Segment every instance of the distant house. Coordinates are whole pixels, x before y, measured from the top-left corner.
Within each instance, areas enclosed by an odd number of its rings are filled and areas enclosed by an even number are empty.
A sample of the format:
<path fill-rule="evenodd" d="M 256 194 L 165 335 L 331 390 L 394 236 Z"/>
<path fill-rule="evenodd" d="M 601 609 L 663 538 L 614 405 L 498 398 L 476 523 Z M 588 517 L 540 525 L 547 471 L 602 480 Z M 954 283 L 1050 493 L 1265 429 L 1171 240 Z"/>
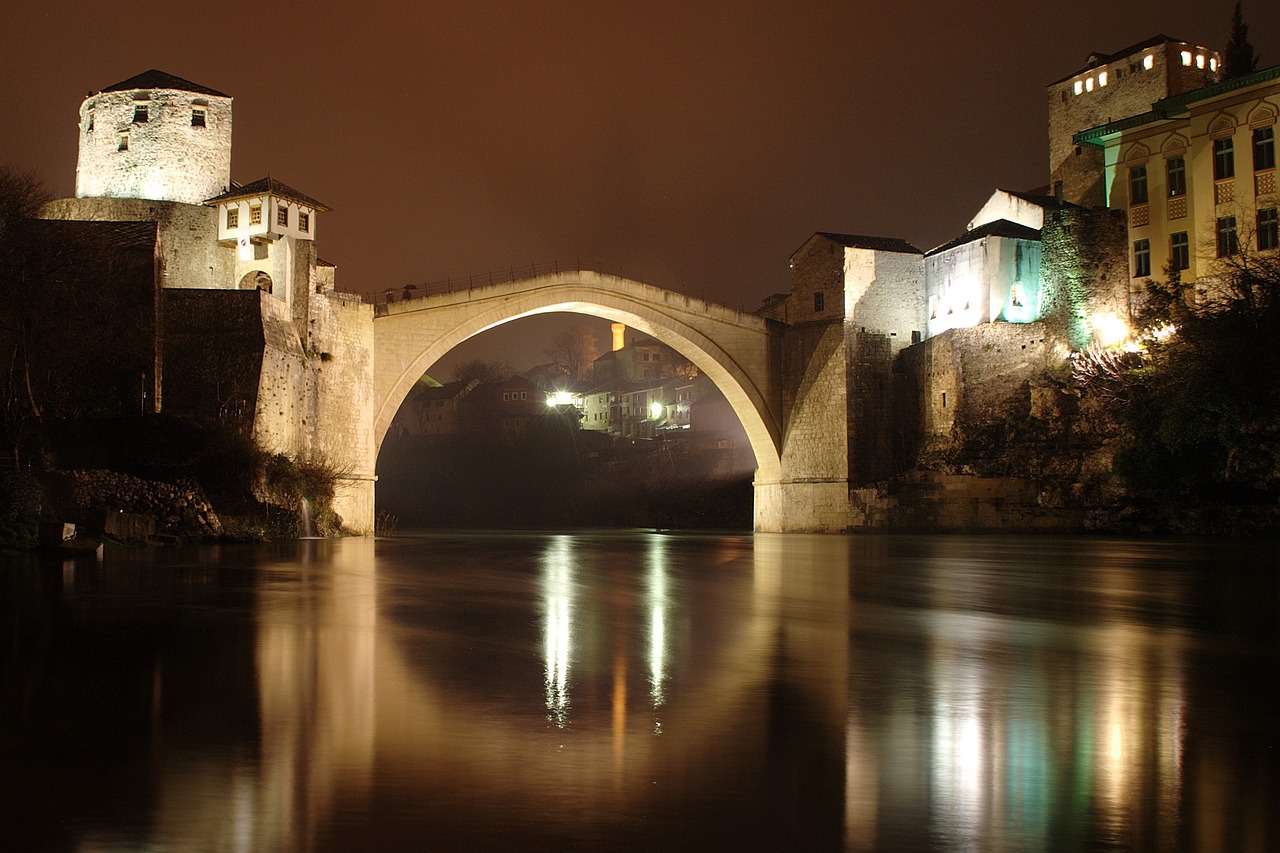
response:
<path fill-rule="evenodd" d="M 477 384 L 460 402 L 459 423 L 463 429 L 506 440 L 513 440 L 526 432 L 535 417 L 544 413 L 547 407 L 546 391 L 525 376 L 514 376 L 507 379 Z"/>
<path fill-rule="evenodd" d="M 474 379 L 439 385 L 425 376 L 410 392 L 392 424 L 392 431 L 399 435 L 446 435 L 458 432 L 461 402 L 477 383 Z"/>

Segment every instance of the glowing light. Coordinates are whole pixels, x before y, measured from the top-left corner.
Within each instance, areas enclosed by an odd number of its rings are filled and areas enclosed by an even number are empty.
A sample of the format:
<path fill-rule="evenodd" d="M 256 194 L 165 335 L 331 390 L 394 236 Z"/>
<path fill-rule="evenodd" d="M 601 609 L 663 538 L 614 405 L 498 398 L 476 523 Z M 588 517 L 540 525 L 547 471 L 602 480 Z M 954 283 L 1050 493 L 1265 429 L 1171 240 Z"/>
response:
<path fill-rule="evenodd" d="M 1094 88 L 1094 78 L 1090 77 L 1085 80 L 1085 87 L 1086 91 L 1092 92 Z"/>
<path fill-rule="evenodd" d="M 1210 58 L 1209 63 L 1209 67 L 1211 71 L 1217 71 L 1217 60 L 1214 58 Z"/>
<path fill-rule="evenodd" d="M 658 401 L 654 401 L 649 404 L 649 411 L 650 419 L 655 420 L 661 419 L 664 411 L 664 407 L 662 403 Z"/>
<path fill-rule="evenodd" d="M 1202 55 L 1196 55 L 1195 60 L 1196 68 L 1203 69 L 1205 65 L 1205 57 Z"/>
<path fill-rule="evenodd" d="M 1145 70 L 1151 70 L 1154 65 L 1154 56 L 1151 54 L 1147 54 L 1149 55 L 1144 56 L 1143 62 L 1143 66 Z"/>
<path fill-rule="evenodd" d="M 1098 76 L 1098 86 L 1104 87 L 1108 85 L 1109 77 L 1107 71 L 1101 71 Z"/>
<path fill-rule="evenodd" d="M 1190 51 L 1181 51 L 1180 54 L 1181 62 L 1183 66 L 1190 66 L 1192 61 L 1192 55 Z"/>
<path fill-rule="evenodd" d="M 1077 80 L 1074 84 L 1074 94 L 1079 95 L 1083 92 L 1084 86 L 1083 81 Z"/>
<path fill-rule="evenodd" d="M 1100 343 L 1106 346 L 1116 346 L 1128 337 L 1129 331 L 1127 324 L 1113 312 L 1105 314 L 1096 314 L 1091 317 L 1091 325 L 1098 337 Z"/>
<path fill-rule="evenodd" d="M 577 402 L 572 392 L 566 391 L 557 391 L 547 395 L 547 406 L 552 407 L 573 405 Z"/>

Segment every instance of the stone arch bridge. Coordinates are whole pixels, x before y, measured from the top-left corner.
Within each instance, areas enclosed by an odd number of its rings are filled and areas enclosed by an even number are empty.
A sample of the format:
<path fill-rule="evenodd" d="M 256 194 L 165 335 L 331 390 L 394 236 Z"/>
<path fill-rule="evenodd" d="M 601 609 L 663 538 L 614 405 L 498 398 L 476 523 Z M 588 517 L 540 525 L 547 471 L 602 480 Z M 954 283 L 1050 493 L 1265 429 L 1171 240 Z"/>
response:
<path fill-rule="evenodd" d="M 690 360 L 717 385 L 741 421 L 757 461 L 755 480 L 755 528 L 762 531 L 813 529 L 812 524 L 796 523 L 788 505 L 811 499 L 805 483 L 791 483 L 786 476 L 781 378 L 781 327 L 774 321 L 624 278 L 584 270 L 549 273 L 523 279 L 422 296 L 379 305 L 373 321 L 374 363 L 373 436 L 375 457 L 397 411 L 418 379 L 441 357 L 468 338 L 512 320 L 543 313 L 566 312 L 591 315 L 630 326 L 670 346 Z M 836 472 L 842 490 L 847 490 L 847 472 Z"/>

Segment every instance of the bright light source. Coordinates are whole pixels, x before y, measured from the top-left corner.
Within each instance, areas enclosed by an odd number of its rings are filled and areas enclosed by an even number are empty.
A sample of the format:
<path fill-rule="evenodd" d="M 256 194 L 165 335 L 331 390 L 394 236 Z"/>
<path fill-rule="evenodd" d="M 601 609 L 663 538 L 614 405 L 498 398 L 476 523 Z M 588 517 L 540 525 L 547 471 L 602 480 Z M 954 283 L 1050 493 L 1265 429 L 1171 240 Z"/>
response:
<path fill-rule="evenodd" d="M 574 395 L 568 391 L 557 391 L 548 395 L 546 400 L 547 406 L 551 407 L 573 405 L 575 404 Z"/>
<path fill-rule="evenodd" d="M 1180 51 L 1181 62 L 1183 66 L 1190 66 L 1192 61 L 1192 55 L 1190 51 Z"/>
<path fill-rule="evenodd" d="M 1154 65 L 1154 56 L 1151 54 L 1147 54 L 1143 60 L 1143 66 L 1145 70 L 1151 70 Z"/>
<path fill-rule="evenodd" d="M 650 419 L 657 420 L 661 418 L 663 414 L 664 408 L 662 403 L 658 401 L 654 401 L 649 404 L 649 409 Z"/>
<path fill-rule="evenodd" d="M 1098 86 L 1105 87 L 1108 83 L 1109 78 L 1107 73 L 1109 72 L 1103 71 L 1098 74 Z"/>
<path fill-rule="evenodd" d="M 1203 69 L 1205 65 L 1205 57 L 1198 54 L 1195 59 L 1195 64 L 1198 69 Z"/>
<path fill-rule="evenodd" d="M 1209 63 L 1209 67 L 1211 71 L 1217 71 L 1217 60 L 1214 58 L 1210 58 Z"/>
<path fill-rule="evenodd" d="M 1094 88 L 1094 78 L 1091 77 L 1086 79 L 1085 83 L 1085 87 L 1086 91 L 1092 92 Z"/>
<path fill-rule="evenodd" d="M 1105 346 L 1114 346 L 1122 342 L 1127 337 L 1129 332 L 1127 324 L 1113 312 L 1105 314 L 1095 314 L 1091 319 L 1091 324 L 1099 338 L 1099 342 Z"/>
<path fill-rule="evenodd" d="M 1074 84 L 1074 92 L 1077 96 L 1083 92 L 1084 84 L 1082 80 L 1077 80 Z"/>

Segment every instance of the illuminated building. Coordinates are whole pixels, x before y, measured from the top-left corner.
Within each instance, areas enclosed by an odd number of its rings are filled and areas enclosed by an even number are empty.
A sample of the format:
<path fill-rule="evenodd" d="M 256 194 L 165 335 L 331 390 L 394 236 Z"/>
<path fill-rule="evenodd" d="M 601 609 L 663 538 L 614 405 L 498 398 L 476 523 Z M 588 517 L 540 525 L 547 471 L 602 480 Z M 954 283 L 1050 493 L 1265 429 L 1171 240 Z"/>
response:
<path fill-rule="evenodd" d="M 1162 279 L 1175 269 L 1185 281 L 1199 281 L 1202 293 L 1210 289 L 1214 265 L 1221 258 L 1244 252 L 1270 252 L 1280 248 L 1277 214 L 1280 200 L 1276 187 L 1276 124 L 1280 109 L 1280 66 L 1157 100 L 1140 113 L 1080 130 L 1073 139 L 1100 161 L 1106 206 L 1128 214 L 1128 270 L 1131 293 L 1140 300 L 1147 277 Z"/>

